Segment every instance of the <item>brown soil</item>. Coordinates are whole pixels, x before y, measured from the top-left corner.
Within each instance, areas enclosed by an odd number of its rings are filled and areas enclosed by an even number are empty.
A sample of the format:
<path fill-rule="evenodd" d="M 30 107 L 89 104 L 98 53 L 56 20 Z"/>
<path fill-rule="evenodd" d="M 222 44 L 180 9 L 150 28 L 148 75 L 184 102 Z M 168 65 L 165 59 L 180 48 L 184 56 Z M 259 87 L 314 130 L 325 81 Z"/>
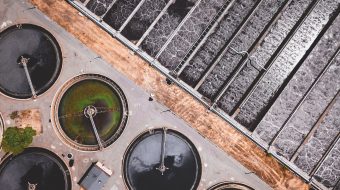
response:
<path fill-rule="evenodd" d="M 25 110 L 17 111 L 15 118 L 13 118 L 15 125 L 16 126 L 20 128 L 31 127 L 35 130 L 36 130 L 36 134 L 38 135 L 42 133 L 42 129 L 41 116 L 39 109 L 31 109 L 29 110 Z"/>
<path fill-rule="evenodd" d="M 284 167 L 276 160 L 269 156 L 246 137 L 237 131 L 217 115 L 207 112 L 206 108 L 197 101 L 190 95 L 175 85 L 168 86 L 163 75 L 151 67 L 147 63 L 137 56 L 132 54 L 127 48 L 84 16 L 80 16 L 77 10 L 75 9 L 64 0 L 31 0 L 34 5 L 53 20 L 98 54 L 115 68 L 148 92 L 155 95 L 156 100 L 170 108 L 176 114 L 182 118 L 202 135 L 214 143 L 250 170 L 253 171 L 262 179 L 275 189 L 280 189 L 303 190 L 308 189 L 308 185 L 306 184 L 298 177 Z"/>

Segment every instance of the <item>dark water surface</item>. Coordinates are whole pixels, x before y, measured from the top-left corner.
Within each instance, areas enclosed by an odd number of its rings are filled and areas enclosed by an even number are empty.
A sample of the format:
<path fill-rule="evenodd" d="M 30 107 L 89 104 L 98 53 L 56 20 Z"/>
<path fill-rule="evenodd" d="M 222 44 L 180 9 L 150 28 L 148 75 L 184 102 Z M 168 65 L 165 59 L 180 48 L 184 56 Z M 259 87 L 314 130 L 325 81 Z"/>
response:
<path fill-rule="evenodd" d="M 37 26 L 26 24 L 20 26 L 22 27 L 13 26 L 7 29 L 0 34 L 0 91 L 7 95 L 17 98 L 30 98 L 32 95 L 27 78 L 25 74 L 23 66 L 19 65 L 20 56 L 24 56 L 30 58 L 30 59 L 27 65 L 32 82 L 36 92 L 38 95 L 46 91 L 54 82 L 56 80 L 61 69 L 61 53 L 58 45 L 53 36 L 43 29 Z"/>
<path fill-rule="evenodd" d="M 254 189 L 246 185 L 238 183 L 222 182 L 224 183 L 217 184 L 207 190 L 254 190 Z"/>
<path fill-rule="evenodd" d="M 183 136 L 173 131 L 167 130 L 165 150 L 165 160 L 164 158 L 165 166 L 170 169 L 166 169 L 163 176 L 160 171 L 156 169 L 160 166 L 161 160 L 162 138 L 163 130 L 159 129 L 153 132 L 153 134 L 147 133 L 141 136 L 132 146 L 127 154 L 124 166 L 125 176 L 131 189 L 138 190 L 188 190 L 196 188 L 200 180 L 201 165 L 198 153 L 191 143 Z"/>
<path fill-rule="evenodd" d="M 20 154 L 16 156 L 10 157 L 1 164 L 0 169 L 0 189 L 5 190 L 28 190 L 28 182 L 35 184 L 37 184 L 37 190 L 71 190 L 71 183 L 70 178 L 66 173 L 66 167 L 62 161 L 55 155 L 53 153 L 43 149 L 37 148 L 28 148 L 25 152 Z"/>

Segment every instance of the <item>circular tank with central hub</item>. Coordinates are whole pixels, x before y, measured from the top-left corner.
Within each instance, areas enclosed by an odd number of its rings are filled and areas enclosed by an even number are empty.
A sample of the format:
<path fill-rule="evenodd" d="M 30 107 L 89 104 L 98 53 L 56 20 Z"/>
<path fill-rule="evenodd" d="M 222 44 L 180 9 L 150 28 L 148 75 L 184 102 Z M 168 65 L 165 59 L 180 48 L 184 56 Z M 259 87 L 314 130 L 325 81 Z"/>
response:
<path fill-rule="evenodd" d="M 57 96 L 53 111 L 56 125 L 59 133 L 68 144 L 78 149 L 94 151 L 107 147 L 119 137 L 125 127 L 127 120 L 127 101 L 121 89 L 111 80 L 103 76 L 95 74 L 87 74 L 85 75 L 81 75 L 68 81 Z"/>
<path fill-rule="evenodd" d="M 208 190 L 254 190 L 254 189 L 244 184 L 238 183 L 226 182 L 222 182 L 220 183 L 219 183 L 209 188 Z"/>
<path fill-rule="evenodd" d="M 201 175 L 201 162 L 198 152 L 192 143 L 183 135 L 176 131 L 164 128 L 162 129 L 155 129 L 142 134 L 132 143 L 126 152 L 124 159 L 123 167 L 124 179 L 129 189 L 138 190 L 192 190 L 196 189 L 199 183 Z"/>
<path fill-rule="evenodd" d="M 0 92 L 8 96 L 21 99 L 34 98 L 48 90 L 51 87 L 58 77 L 61 70 L 61 65 L 62 59 L 60 47 L 54 37 L 46 30 L 38 26 L 29 24 L 17 24 L 19 25 L 11 26 L 0 33 L 0 55 L 1 59 L 0 64 Z"/>
<path fill-rule="evenodd" d="M 24 152 L 19 154 L 15 156 L 11 155 L 2 162 L 0 166 L 0 188 L 6 190 L 29 190 L 27 189 L 37 190 L 41 189 L 48 190 L 71 190 L 71 183 L 70 173 L 65 164 L 58 156 L 51 152 L 45 149 L 39 148 L 27 148 Z"/>
<path fill-rule="evenodd" d="M 4 129 L 4 124 L 3 119 L 1 113 L 0 114 L 0 144 L 2 141 Z"/>

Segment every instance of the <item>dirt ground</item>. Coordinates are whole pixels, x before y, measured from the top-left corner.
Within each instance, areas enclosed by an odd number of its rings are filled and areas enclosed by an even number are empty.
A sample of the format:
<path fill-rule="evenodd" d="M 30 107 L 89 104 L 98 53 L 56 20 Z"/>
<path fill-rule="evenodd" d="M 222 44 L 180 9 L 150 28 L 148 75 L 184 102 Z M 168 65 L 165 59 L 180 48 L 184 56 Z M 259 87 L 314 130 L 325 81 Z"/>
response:
<path fill-rule="evenodd" d="M 19 127 L 20 128 L 24 128 L 28 126 L 34 128 L 32 129 L 36 130 L 37 135 L 38 135 L 42 133 L 42 129 L 41 116 L 39 109 L 31 109 L 29 110 L 23 110 L 12 112 L 9 118 L 13 119 L 15 126 Z"/>
<path fill-rule="evenodd" d="M 174 85 L 170 86 L 166 84 L 164 75 L 152 68 L 147 63 L 137 56 L 132 54 L 127 48 L 85 17 L 80 15 L 76 9 L 63 0 L 31 0 L 34 5 L 53 20 L 63 27 L 88 47 L 98 54 L 115 68 L 148 92 L 155 95 L 156 100 L 170 108 L 176 114 L 194 128 L 202 135 L 214 143 L 245 166 L 252 171 L 268 184 L 275 189 L 283 189 L 300 190 L 309 189 L 309 186 L 273 158 L 268 155 L 247 138 L 237 131 L 222 119 L 212 113 L 208 113 L 205 107 L 183 90 Z"/>

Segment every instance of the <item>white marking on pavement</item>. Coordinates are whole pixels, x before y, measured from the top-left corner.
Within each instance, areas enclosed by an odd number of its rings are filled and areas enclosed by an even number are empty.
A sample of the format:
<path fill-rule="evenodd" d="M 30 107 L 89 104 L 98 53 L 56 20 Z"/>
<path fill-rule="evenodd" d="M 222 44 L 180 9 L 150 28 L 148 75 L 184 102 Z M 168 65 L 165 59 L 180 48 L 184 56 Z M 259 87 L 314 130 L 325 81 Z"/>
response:
<path fill-rule="evenodd" d="M 83 158 L 83 163 L 88 163 L 89 161 L 88 157 L 87 159 L 86 157 L 84 160 Z"/>
<path fill-rule="evenodd" d="M 6 21 L 2 23 L 0 27 L 0 29 L 3 29 L 10 25 L 12 25 L 12 21 Z"/>

